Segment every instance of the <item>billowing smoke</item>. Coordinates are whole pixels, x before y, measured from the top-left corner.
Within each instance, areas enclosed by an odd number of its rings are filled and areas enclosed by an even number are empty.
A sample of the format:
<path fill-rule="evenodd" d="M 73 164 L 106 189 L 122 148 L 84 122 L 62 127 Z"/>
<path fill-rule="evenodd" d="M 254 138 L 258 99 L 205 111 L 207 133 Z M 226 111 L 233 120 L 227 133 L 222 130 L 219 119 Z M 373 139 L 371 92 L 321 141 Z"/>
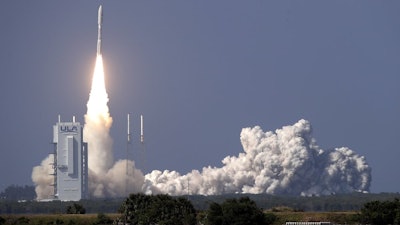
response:
<path fill-rule="evenodd" d="M 32 179 L 35 184 L 36 184 L 35 191 L 38 199 L 51 199 L 54 194 L 54 190 L 53 186 L 51 186 L 54 182 L 54 176 L 51 174 L 55 172 L 53 168 L 54 164 L 54 155 L 50 155 L 44 159 L 41 163 L 41 165 L 34 167 L 32 173 Z"/>
<path fill-rule="evenodd" d="M 83 134 L 85 141 L 88 143 L 90 159 L 88 162 L 89 169 L 94 173 L 99 174 L 105 174 L 111 167 L 113 163 L 113 158 L 112 147 L 113 141 L 109 134 L 110 129 L 112 125 L 112 119 L 109 113 L 109 109 L 107 104 L 109 100 L 104 81 L 104 74 L 102 56 L 98 54 L 93 76 L 91 89 L 87 106 L 87 113 L 85 116 L 85 124 Z"/>
<path fill-rule="evenodd" d="M 112 139 L 109 134 L 110 129 L 112 125 L 112 119 L 109 113 L 108 102 L 109 101 L 105 86 L 102 56 L 97 54 L 96 62 L 89 99 L 87 105 L 87 112 L 85 116 L 85 124 L 83 132 L 84 139 L 88 144 L 88 160 L 89 192 L 92 197 L 112 197 L 125 196 L 129 193 L 136 192 L 140 192 L 144 183 L 144 177 L 141 171 L 136 169 L 134 161 L 126 160 L 120 160 L 114 164 L 112 145 Z M 37 199 L 51 199 L 54 195 L 54 189 L 52 185 L 55 177 L 50 174 L 54 173 L 53 165 L 54 157 L 52 155 L 44 159 L 40 166 L 33 167 L 32 175 L 32 179 L 36 186 Z"/>
<path fill-rule="evenodd" d="M 348 148 L 344 147 L 325 151 L 318 146 L 311 135 L 312 130 L 309 121 L 301 120 L 291 126 L 286 126 L 273 132 L 263 132 L 261 128 L 257 126 L 253 128 L 244 128 L 241 133 L 240 138 L 244 151 L 237 156 L 228 156 L 222 160 L 223 164 L 222 168 L 208 167 L 203 168 L 201 172 L 196 170 L 182 176 L 177 172 L 166 170 L 162 172 L 157 170 L 146 175 L 146 185 L 154 190 L 175 195 L 192 194 L 212 195 L 228 193 L 260 193 L 294 195 L 322 195 L 336 193 L 363 192 L 369 191 L 371 176 L 371 170 L 364 157 L 358 155 Z"/>
<path fill-rule="evenodd" d="M 129 160 L 120 160 L 115 163 L 113 167 L 108 170 L 105 174 L 98 174 L 91 171 L 89 173 L 89 188 L 90 192 L 93 197 L 118 197 L 125 196 L 130 193 L 141 192 L 142 186 L 144 182 L 144 177 L 141 171 L 136 169 L 133 161 Z M 128 173 L 126 173 L 126 166 L 128 166 Z"/>
<path fill-rule="evenodd" d="M 89 188 L 90 194 L 95 197 L 112 197 L 123 196 L 128 193 L 141 191 L 142 185 L 144 181 L 143 173 L 136 169 L 133 161 L 125 160 L 118 161 L 114 164 L 112 145 L 112 140 L 109 134 L 109 131 L 112 124 L 112 119 L 109 113 L 109 109 L 107 104 L 109 100 L 104 81 L 104 73 L 102 55 L 97 55 L 96 65 L 93 77 L 90 95 L 87 105 L 87 114 L 85 115 L 84 138 L 88 145 Z"/>
<path fill-rule="evenodd" d="M 328 150 L 321 149 L 311 135 L 312 131 L 310 123 L 305 120 L 301 120 L 291 126 L 286 126 L 273 132 L 263 132 L 260 127 L 244 128 L 241 133 L 240 138 L 244 151 L 237 156 L 227 156 L 222 160 L 223 166 L 219 168 L 206 166 L 201 171 L 195 170 L 185 175 L 181 175 L 177 172 L 167 170 L 163 171 L 155 170 L 144 176 L 140 170 L 136 169 L 134 161 L 126 160 L 120 160 L 114 164 L 112 145 L 112 140 L 109 134 L 112 122 L 107 103 L 109 101 L 105 86 L 102 56 L 98 55 L 85 117 L 84 138 L 88 145 L 89 189 L 90 195 L 94 197 L 111 197 L 124 196 L 128 193 L 137 192 L 143 192 L 148 194 L 165 193 L 176 195 L 192 194 L 213 195 L 228 193 L 260 193 L 294 195 L 322 195 L 335 193 L 368 192 L 371 179 L 371 170 L 364 157 L 345 147 Z M 53 182 L 51 163 L 53 158 L 49 156 L 38 166 L 33 169 L 32 178 L 36 186 L 36 192 L 39 199 L 50 198 L 54 189 L 50 186 Z"/>

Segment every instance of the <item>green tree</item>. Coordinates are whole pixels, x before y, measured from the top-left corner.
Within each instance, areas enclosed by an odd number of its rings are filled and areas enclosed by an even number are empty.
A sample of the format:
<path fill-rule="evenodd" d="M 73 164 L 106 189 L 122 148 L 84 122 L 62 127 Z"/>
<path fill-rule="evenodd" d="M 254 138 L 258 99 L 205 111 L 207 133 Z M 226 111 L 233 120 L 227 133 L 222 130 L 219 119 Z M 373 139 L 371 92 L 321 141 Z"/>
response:
<path fill-rule="evenodd" d="M 221 205 L 219 205 L 219 204 L 214 202 L 209 205 L 208 213 L 206 219 L 207 219 L 206 224 L 211 225 L 222 225 L 223 223 L 223 214 Z"/>
<path fill-rule="evenodd" d="M 73 203 L 73 205 L 67 206 L 66 213 L 69 214 L 84 214 L 86 213 L 86 209 L 81 205 L 77 203 Z"/>
<path fill-rule="evenodd" d="M 238 200 L 236 199 L 227 199 L 220 205 L 216 203 L 212 203 L 207 211 L 207 215 L 206 222 L 207 225 L 243 225 L 243 224 L 250 225 L 265 225 L 272 224 L 276 218 L 273 214 L 266 216 L 261 209 L 257 207 L 256 203 L 248 197 L 243 197 Z"/>
<path fill-rule="evenodd" d="M 124 202 L 120 210 L 120 211 L 124 213 L 126 222 L 136 225 L 158 224 L 163 225 L 192 225 L 196 224 L 196 213 L 194 207 L 187 199 L 181 198 L 173 198 L 167 195 L 160 195 L 150 196 L 142 194 L 131 194 Z"/>
<path fill-rule="evenodd" d="M 392 201 L 373 201 L 365 203 L 361 210 L 361 212 L 360 216 L 361 222 L 371 224 L 400 224 L 400 202 L 397 198 Z"/>
<path fill-rule="evenodd" d="M 26 185 L 25 186 L 11 185 L 12 186 L 8 186 L 4 191 L 0 193 L 0 199 L 10 200 L 14 201 L 21 200 L 32 200 L 36 198 L 35 187 Z"/>

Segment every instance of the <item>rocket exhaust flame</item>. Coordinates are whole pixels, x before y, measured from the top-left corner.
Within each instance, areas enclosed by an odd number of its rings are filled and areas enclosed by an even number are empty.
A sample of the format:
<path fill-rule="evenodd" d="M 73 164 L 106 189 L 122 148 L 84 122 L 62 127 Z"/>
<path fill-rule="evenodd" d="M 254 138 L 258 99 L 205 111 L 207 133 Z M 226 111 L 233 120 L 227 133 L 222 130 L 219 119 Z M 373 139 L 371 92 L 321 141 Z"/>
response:
<path fill-rule="evenodd" d="M 101 49 L 102 8 L 100 5 L 98 17 L 98 34 L 97 55 L 90 94 L 87 104 L 87 112 L 85 116 L 84 138 L 88 145 L 89 189 L 90 195 L 96 197 L 112 197 L 123 196 L 128 192 L 143 192 L 148 194 L 165 193 L 176 195 L 183 195 L 188 193 L 189 187 L 192 194 L 214 195 L 228 193 L 257 193 L 303 195 L 316 195 L 336 193 L 347 193 L 357 191 L 364 192 L 369 190 L 371 178 L 371 169 L 366 162 L 365 158 L 345 147 L 328 150 L 321 149 L 311 135 L 311 124 L 305 120 L 301 120 L 290 126 L 286 126 L 273 132 L 263 132 L 260 127 L 242 129 L 240 138 L 244 151 L 237 156 L 227 156 L 222 160 L 223 166 L 219 168 L 208 166 L 199 171 L 195 170 L 185 175 L 181 175 L 177 172 L 167 170 L 161 171 L 155 170 L 144 176 L 141 171 L 135 168 L 135 162 L 130 160 L 120 160 L 113 164 L 112 140 L 109 133 L 112 121 L 107 104 L 109 100 L 104 79 L 104 70 Z M 33 167 L 32 179 L 36 185 L 36 192 L 39 199 L 44 199 L 53 194 L 51 186 L 53 180 L 50 175 L 52 159 L 48 156 L 40 166 Z M 141 115 L 141 142 L 143 143 L 143 119 Z"/>
<path fill-rule="evenodd" d="M 112 146 L 112 140 L 109 135 L 109 131 L 112 124 L 112 119 L 109 113 L 109 109 L 107 104 L 109 100 L 104 81 L 104 73 L 102 55 L 97 55 L 96 63 L 92 81 L 92 85 L 89 99 L 87 105 L 87 114 L 85 115 L 84 138 L 88 144 L 89 156 L 88 166 L 91 171 L 97 174 L 103 174 L 113 165 L 113 155 L 111 150 Z"/>
<path fill-rule="evenodd" d="M 110 115 L 107 103 L 109 101 L 104 79 L 104 71 L 102 55 L 98 53 L 95 67 L 89 99 L 87 105 L 87 114 L 85 115 L 84 138 L 88 145 L 89 188 L 91 195 L 95 197 L 110 197 L 123 196 L 127 191 L 132 192 L 136 192 L 141 190 L 144 179 L 143 175 L 140 171 L 136 169 L 133 161 L 125 160 L 120 160 L 114 164 L 112 145 L 112 139 L 109 134 L 112 123 L 112 118 Z"/>
<path fill-rule="evenodd" d="M 112 124 L 112 117 L 110 116 L 109 109 L 107 104 L 109 100 L 105 85 L 103 61 L 101 51 L 102 10 L 100 5 L 98 13 L 98 28 L 97 55 L 89 98 L 87 105 L 87 112 L 85 116 L 85 124 L 83 132 L 84 139 L 88 144 L 89 192 L 91 196 L 98 197 L 110 197 L 123 196 L 127 191 L 132 192 L 136 192 L 140 191 L 144 182 L 144 177 L 142 173 L 136 169 L 133 161 L 125 160 L 120 160 L 114 164 L 112 145 L 112 139 L 109 134 L 110 128 Z M 53 169 L 48 164 L 52 161 L 50 156 L 43 160 L 41 165 L 33 168 L 32 175 L 32 179 L 36 185 L 37 199 L 49 199 L 54 189 L 50 186 L 53 182 L 53 178 L 50 174 Z M 125 174 L 127 166 L 130 169 Z"/>
<path fill-rule="evenodd" d="M 85 141 L 88 143 L 88 157 L 89 179 L 89 191 L 92 196 L 99 197 L 110 197 L 123 196 L 127 191 L 132 192 L 140 191 L 145 178 L 140 171 L 136 169 L 133 161 L 125 160 L 120 160 L 114 164 L 112 145 L 112 139 L 109 134 L 112 123 L 112 117 L 110 116 L 109 109 L 107 104 L 109 100 L 105 85 L 103 61 L 102 57 L 101 48 L 103 14 L 101 4 L 98 11 L 98 29 L 97 52 L 96 64 L 94 70 L 91 89 L 89 99 L 87 105 L 87 112 L 85 116 L 85 124 L 83 133 Z M 126 168 L 130 169 L 127 172 Z"/>
<path fill-rule="evenodd" d="M 85 124 L 83 132 L 84 139 L 88 144 L 88 157 L 89 179 L 89 191 L 92 196 L 99 197 L 111 197 L 122 196 L 127 192 L 138 192 L 142 190 L 142 186 L 144 182 L 144 177 L 141 171 L 137 170 L 134 162 L 127 159 L 118 161 L 114 164 L 112 145 L 112 139 L 109 134 L 112 123 L 112 118 L 110 115 L 108 105 L 109 98 L 106 90 L 103 61 L 101 50 L 102 22 L 102 6 L 100 6 L 98 12 L 98 27 L 97 56 L 96 61 L 89 98 L 87 105 L 87 112 L 85 116 Z M 128 139 L 130 134 L 128 129 Z"/>

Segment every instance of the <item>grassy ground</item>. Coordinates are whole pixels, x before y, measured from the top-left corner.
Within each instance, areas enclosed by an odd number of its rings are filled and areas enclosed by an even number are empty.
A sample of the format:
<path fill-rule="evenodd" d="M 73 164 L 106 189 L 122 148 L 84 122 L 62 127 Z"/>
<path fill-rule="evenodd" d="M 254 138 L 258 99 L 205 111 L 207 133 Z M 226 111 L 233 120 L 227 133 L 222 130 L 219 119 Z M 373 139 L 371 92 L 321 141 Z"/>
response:
<path fill-rule="evenodd" d="M 87 225 L 96 224 L 98 221 L 98 214 L 84 214 L 80 215 L 72 214 L 35 214 L 29 215 L 25 214 L 21 215 L 16 214 L 12 215 L 0 215 L 0 216 L 6 220 L 5 224 L 14 224 L 16 225 L 21 224 L 44 225 L 52 224 L 75 225 Z M 335 223 L 340 224 L 357 224 L 356 220 L 357 216 L 357 212 L 273 212 L 273 214 L 277 216 L 277 220 L 275 221 L 274 225 L 281 225 L 286 223 L 284 222 L 305 222 L 322 221 Z M 114 220 L 123 216 L 120 214 L 106 214 L 107 217 Z"/>
<path fill-rule="evenodd" d="M 278 219 L 273 223 L 277 225 L 285 224 L 285 222 L 330 222 L 340 224 L 357 224 L 357 212 L 274 212 Z"/>

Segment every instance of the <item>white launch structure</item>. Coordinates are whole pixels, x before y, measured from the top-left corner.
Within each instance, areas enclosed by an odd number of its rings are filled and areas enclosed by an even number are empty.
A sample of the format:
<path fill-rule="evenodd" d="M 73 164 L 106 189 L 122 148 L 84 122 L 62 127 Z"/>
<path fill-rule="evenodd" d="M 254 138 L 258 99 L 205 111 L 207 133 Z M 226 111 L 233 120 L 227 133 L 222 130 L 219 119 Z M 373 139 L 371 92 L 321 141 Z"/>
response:
<path fill-rule="evenodd" d="M 72 122 L 61 122 L 60 117 L 59 120 L 53 127 L 54 160 L 54 189 L 55 199 L 63 201 L 78 201 L 82 199 L 86 199 L 88 196 L 88 150 L 87 143 L 83 142 L 83 126 L 78 122 L 76 122 L 74 116 Z"/>

